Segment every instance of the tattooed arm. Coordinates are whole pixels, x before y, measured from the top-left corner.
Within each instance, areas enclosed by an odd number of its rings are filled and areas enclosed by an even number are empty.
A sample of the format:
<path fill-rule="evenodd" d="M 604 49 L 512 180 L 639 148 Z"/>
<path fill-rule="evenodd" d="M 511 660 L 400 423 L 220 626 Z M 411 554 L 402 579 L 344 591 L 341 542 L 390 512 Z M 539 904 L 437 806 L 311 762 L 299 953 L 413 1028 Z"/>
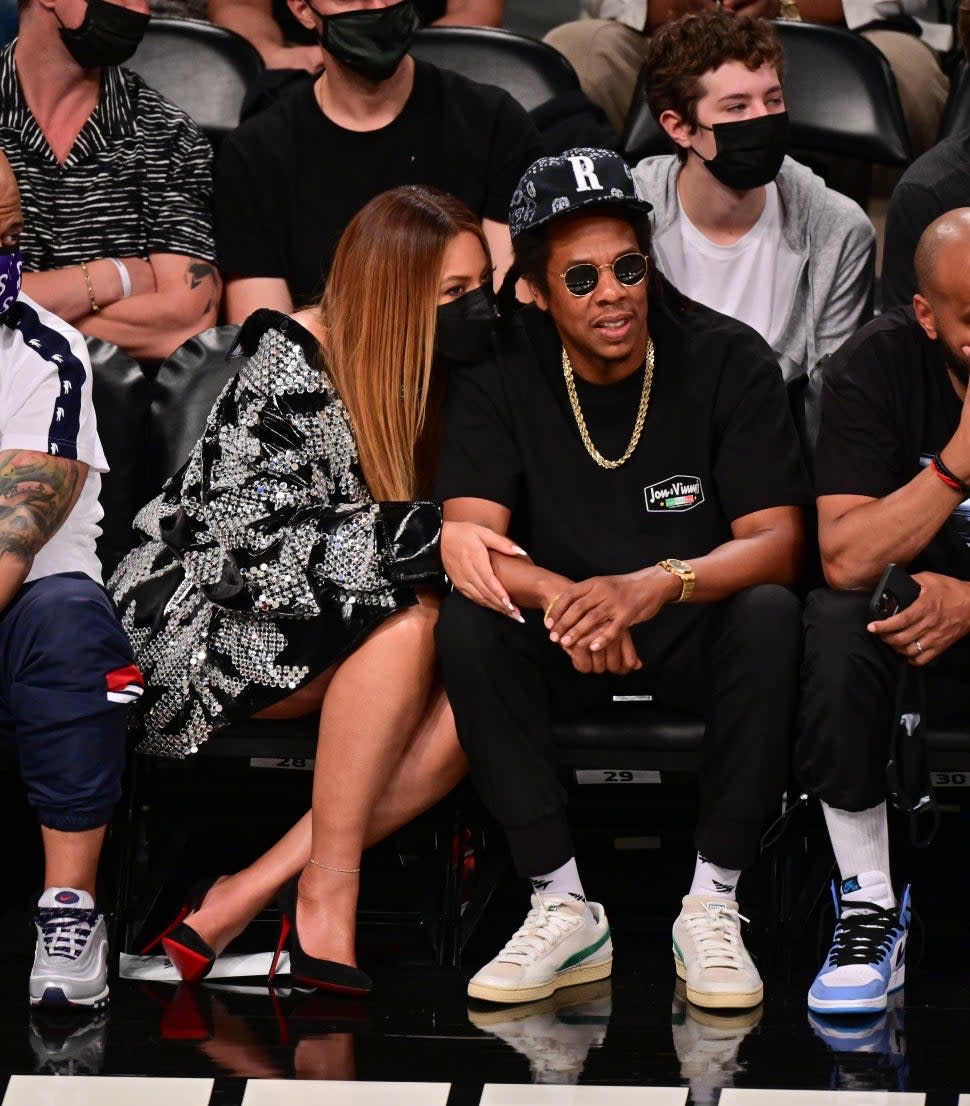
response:
<path fill-rule="evenodd" d="M 83 488 L 88 469 L 87 464 L 26 450 L 0 450 L 0 610 L 5 609 L 29 573 L 35 556 L 57 531 L 71 512 Z"/>
<path fill-rule="evenodd" d="M 114 342 L 137 359 L 160 360 L 166 357 L 185 340 L 216 323 L 222 289 L 221 275 L 212 263 L 180 254 L 155 253 L 149 259 L 155 278 L 155 291 L 120 300 L 97 312 L 88 314 L 73 323 L 82 333 Z"/>

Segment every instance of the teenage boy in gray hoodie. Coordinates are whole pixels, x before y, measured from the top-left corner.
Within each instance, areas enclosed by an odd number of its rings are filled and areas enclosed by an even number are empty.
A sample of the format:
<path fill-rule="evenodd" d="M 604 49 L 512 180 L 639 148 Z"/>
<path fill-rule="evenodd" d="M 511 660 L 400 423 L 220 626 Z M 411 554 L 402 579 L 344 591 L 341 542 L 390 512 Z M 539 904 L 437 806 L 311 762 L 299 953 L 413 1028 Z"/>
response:
<path fill-rule="evenodd" d="M 652 112 L 675 145 L 677 154 L 644 159 L 633 172 L 641 193 L 652 205 L 654 258 L 666 276 L 688 297 L 753 326 L 773 348 L 787 381 L 814 369 L 868 319 L 874 270 L 875 236 L 871 223 L 856 203 L 831 189 L 808 168 L 787 157 L 788 123 L 782 85 L 783 55 L 772 24 L 716 8 L 685 17 L 655 32 L 646 65 L 649 77 L 645 95 Z"/>

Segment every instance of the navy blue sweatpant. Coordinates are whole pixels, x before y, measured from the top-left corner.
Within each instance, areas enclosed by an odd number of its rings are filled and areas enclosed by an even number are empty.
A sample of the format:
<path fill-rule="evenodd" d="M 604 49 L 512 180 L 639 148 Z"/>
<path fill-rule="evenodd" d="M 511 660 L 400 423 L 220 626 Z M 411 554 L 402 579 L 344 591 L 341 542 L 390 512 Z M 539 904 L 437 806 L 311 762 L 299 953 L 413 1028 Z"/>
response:
<path fill-rule="evenodd" d="M 0 617 L 0 742 L 15 746 L 30 803 L 43 827 L 66 831 L 81 831 L 106 825 L 120 796 L 126 745 L 126 702 L 137 694 L 141 682 L 130 644 L 107 592 L 83 573 L 52 575 L 24 585 Z"/>

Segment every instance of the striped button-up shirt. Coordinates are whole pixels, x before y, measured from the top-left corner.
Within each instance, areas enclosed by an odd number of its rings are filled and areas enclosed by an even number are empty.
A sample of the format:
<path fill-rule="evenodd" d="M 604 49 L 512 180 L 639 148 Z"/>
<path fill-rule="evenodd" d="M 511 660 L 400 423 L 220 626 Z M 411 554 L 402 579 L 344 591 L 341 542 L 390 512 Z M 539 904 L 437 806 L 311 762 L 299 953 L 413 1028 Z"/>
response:
<path fill-rule="evenodd" d="M 214 262 L 215 258 L 212 228 L 212 153 L 208 141 L 185 113 L 145 84 L 135 72 L 115 67 L 105 68 L 99 102 L 83 127 L 63 165 L 58 162 L 24 98 L 13 58 L 14 42 L 0 52 L 0 146 L 9 159 L 20 188 L 25 225 L 21 240 L 25 271 L 44 271 L 104 257 L 147 257 L 153 253 L 175 253 Z"/>

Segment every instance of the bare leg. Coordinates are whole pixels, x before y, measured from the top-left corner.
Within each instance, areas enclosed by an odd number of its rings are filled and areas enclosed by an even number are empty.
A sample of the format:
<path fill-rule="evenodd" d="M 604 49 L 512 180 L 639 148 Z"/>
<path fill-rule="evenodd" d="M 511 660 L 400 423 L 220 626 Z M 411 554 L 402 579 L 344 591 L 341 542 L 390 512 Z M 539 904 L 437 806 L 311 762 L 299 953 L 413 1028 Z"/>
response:
<path fill-rule="evenodd" d="M 105 826 L 83 831 L 62 831 L 43 826 L 41 830 L 45 859 L 44 887 L 66 887 L 86 891 L 95 897 L 98 863 L 106 830 Z"/>
<path fill-rule="evenodd" d="M 392 768 L 399 761 L 428 704 L 434 678 L 434 626 L 437 619 L 437 603 L 422 603 L 389 619 L 370 637 L 367 648 L 354 652 L 334 674 L 325 695 L 318 740 L 311 807 L 311 856 L 334 870 L 309 863 L 301 875 L 295 921 L 302 946 L 309 955 L 355 965 L 355 924 L 359 882 L 357 870 L 365 843 L 368 823 Z"/>
<path fill-rule="evenodd" d="M 466 773 L 466 761 L 457 742 L 452 714 L 443 692 L 437 690 L 432 693 L 408 745 L 395 761 L 391 755 L 379 764 L 381 795 L 367 814 L 363 845 L 372 845 L 441 800 Z M 217 951 L 221 951 L 271 900 L 284 883 L 302 870 L 310 854 L 312 819 L 308 812 L 279 842 L 246 869 L 220 882 L 208 895 L 202 908 L 188 919 L 190 925 Z M 383 685 L 387 677 L 378 667 L 379 659 L 372 655 L 368 662 L 370 679 Z M 339 723 L 333 702 L 327 697 L 327 712 Z M 368 640 L 354 656 L 361 655 L 372 639 Z M 359 733 L 362 720 L 359 716 L 354 723 Z"/>

